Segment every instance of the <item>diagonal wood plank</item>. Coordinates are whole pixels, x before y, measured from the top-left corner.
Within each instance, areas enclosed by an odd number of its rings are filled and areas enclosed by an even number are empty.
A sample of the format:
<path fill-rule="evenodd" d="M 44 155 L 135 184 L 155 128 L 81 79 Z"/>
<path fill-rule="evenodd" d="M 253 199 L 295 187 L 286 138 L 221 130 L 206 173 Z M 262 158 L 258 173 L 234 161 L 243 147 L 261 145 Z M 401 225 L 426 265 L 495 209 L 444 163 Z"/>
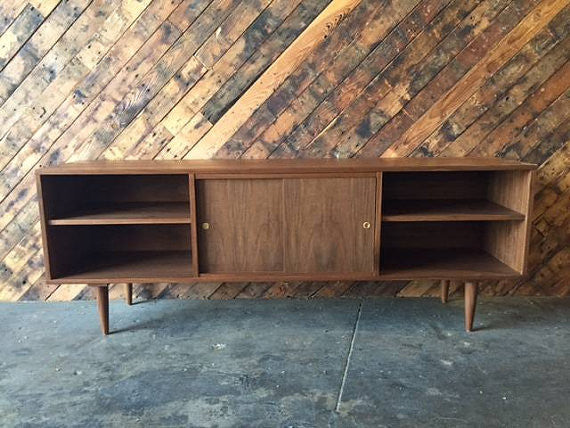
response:
<path fill-rule="evenodd" d="M 249 115 L 253 113 L 303 60 L 308 54 L 313 49 L 327 37 L 347 14 L 358 4 L 360 0 L 333 0 L 297 39 L 280 55 L 254 84 L 249 88 L 218 122 L 213 126 L 193 149 L 189 153 L 186 157 L 192 159 L 206 158 L 217 151 L 222 145 L 224 140 L 231 136 L 245 121 Z"/>
<path fill-rule="evenodd" d="M 414 149 L 439 127 L 442 119 L 449 117 L 481 84 L 484 79 L 495 72 L 520 49 L 566 6 L 568 2 L 564 0 L 546 0 L 538 6 L 518 24 L 516 28 L 502 39 L 487 56 L 473 67 L 462 80 L 457 83 L 452 89 L 435 103 L 426 114 L 416 121 L 412 127 L 407 130 L 398 143 L 394 144 L 383 156 L 391 157 L 408 155 Z"/>

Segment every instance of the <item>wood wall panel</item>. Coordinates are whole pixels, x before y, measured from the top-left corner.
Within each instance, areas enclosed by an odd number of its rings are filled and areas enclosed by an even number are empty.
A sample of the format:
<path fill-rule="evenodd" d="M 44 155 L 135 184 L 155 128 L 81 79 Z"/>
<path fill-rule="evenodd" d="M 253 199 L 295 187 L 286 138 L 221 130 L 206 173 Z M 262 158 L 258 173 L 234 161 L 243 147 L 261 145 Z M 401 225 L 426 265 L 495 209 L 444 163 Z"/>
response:
<path fill-rule="evenodd" d="M 0 140 L 0 300 L 66 300 L 90 298 L 83 285 L 59 286 L 44 284 L 34 173 L 36 167 L 83 159 L 138 159 L 396 156 L 497 156 L 539 163 L 535 184 L 535 193 L 528 273 L 522 280 L 484 283 L 482 292 L 489 295 L 570 295 L 570 97 L 570 0 L 182 0 L 92 0 L 44 1 L 0 0 Z M 407 296 L 436 295 L 436 283 L 418 282 L 385 283 L 332 283 L 216 284 L 135 286 L 135 294 L 143 298 L 166 297 L 197 298 L 223 298 L 392 295 Z M 110 296 L 119 297 L 123 287 L 112 287 Z M 461 293 L 456 283 L 451 289 Z"/>

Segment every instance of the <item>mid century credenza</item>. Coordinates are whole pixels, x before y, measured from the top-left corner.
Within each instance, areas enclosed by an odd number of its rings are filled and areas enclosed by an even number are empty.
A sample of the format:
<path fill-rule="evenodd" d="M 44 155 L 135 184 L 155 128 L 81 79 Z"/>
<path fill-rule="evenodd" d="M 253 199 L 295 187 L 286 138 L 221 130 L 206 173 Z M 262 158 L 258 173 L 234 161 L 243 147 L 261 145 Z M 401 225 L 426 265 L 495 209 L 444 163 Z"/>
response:
<path fill-rule="evenodd" d="M 103 333 L 109 333 L 108 284 L 127 283 L 128 303 L 132 302 L 132 283 L 217 281 L 221 282 L 238 281 L 441 280 L 442 300 L 446 302 L 450 279 L 465 282 L 465 330 L 472 331 L 478 281 L 516 278 L 525 273 L 528 248 L 534 165 L 499 159 L 406 158 L 402 159 L 233 160 L 165 161 L 90 161 L 38 169 L 37 174 L 47 281 L 54 283 L 88 283 L 96 288 Z"/>

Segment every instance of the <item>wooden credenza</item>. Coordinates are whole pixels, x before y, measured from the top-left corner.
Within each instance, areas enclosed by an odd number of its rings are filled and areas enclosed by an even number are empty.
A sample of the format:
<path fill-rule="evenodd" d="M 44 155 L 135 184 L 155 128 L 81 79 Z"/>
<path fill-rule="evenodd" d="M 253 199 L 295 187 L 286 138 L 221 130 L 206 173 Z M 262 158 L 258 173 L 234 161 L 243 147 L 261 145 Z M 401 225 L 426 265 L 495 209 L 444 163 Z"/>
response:
<path fill-rule="evenodd" d="M 525 273 L 528 248 L 534 165 L 496 159 L 428 159 L 406 158 L 402 159 L 300 160 L 110 161 L 81 162 L 39 169 L 37 173 L 47 280 L 53 283 L 87 283 L 96 287 L 103 332 L 108 333 L 108 283 L 127 283 L 128 301 L 132 299 L 132 283 L 218 281 L 242 281 L 401 280 L 428 279 L 442 281 L 442 298 L 445 302 L 450 279 L 465 281 L 466 330 L 472 329 L 478 280 L 515 278 Z"/>

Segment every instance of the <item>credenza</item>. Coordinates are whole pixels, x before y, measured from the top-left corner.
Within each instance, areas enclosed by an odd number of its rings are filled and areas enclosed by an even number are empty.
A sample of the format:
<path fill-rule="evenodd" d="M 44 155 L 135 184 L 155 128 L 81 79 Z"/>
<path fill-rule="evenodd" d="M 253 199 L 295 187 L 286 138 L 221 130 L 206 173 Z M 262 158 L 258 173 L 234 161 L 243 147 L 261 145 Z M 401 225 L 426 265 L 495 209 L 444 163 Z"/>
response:
<path fill-rule="evenodd" d="M 109 334 L 109 284 L 126 283 L 128 304 L 132 303 L 132 284 L 163 282 L 340 281 L 441 280 L 441 299 L 446 302 L 451 280 L 463 282 L 465 294 L 465 329 L 472 330 L 479 281 L 513 279 L 525 274 L 528 251 L 534 165 L 509 160 L 474 158 L 404 158 L 400 159 L 320 159 L 152 161 L 91 161 L 39 168 L 37 178 L 47 282 L 54 283 L 88 284 L 95 287 L 103 333 Z"/>

